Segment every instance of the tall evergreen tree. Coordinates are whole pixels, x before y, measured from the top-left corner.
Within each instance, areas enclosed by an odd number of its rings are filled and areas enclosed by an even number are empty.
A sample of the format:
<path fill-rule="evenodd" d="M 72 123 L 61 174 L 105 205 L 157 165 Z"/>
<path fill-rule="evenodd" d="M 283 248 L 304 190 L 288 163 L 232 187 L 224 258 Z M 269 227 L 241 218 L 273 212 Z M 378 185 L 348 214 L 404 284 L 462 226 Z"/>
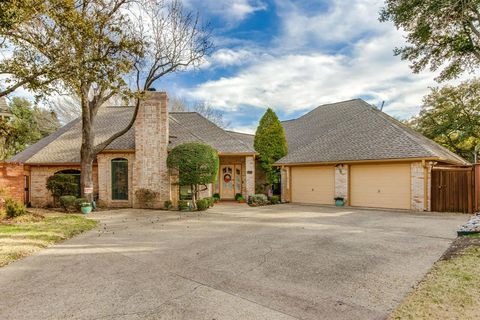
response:
<path fill-rule="evenodd" d="M 275 162 L 286 155 L 288 151 L 288 148 L 284 130 L 275 112 L 269 107 L 260 121 L 255 134 L 254 147 L 259 156 L 259 160 L 262 168 L 266 175 L 267 183 L 271 185 L 279 182 L 280 177 L 278 168 L 273 166 Z"/>

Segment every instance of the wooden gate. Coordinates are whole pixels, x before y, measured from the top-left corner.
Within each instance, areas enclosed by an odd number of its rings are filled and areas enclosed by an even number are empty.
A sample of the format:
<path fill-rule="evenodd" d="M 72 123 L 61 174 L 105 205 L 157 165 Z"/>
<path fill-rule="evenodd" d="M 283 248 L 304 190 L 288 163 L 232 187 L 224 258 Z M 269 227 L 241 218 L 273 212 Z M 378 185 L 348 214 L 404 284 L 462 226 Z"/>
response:
<path fill-rule="evenodd" d="M 431 211 L 448 212 L 455 212 L 472 213 L 476 207 L 475 186 L 475 172 L 474 167 L 445 167 L 437 168 L 433 167 L 431 175 Z"/>

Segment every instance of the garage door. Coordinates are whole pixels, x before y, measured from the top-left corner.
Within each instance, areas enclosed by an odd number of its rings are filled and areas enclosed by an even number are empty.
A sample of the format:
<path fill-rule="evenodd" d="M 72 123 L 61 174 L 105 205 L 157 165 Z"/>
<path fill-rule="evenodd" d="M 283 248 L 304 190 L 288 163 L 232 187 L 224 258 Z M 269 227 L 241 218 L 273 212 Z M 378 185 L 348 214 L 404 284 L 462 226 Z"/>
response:
<path fill-rule="evenodd" d="M 350 187 L 351 195 L 350 204 L 353 206 L 360 206 L 386 208 L 410 209 L 410 164 L 376 164 L 374 165 L 352 165 L 350 171 Z"/>
<path fill-rule="evenodd" d="M 292 167 L 291 172 L 291 178 L 292 202 L 319 204 L 334 204 L 334 166 L 318 166 L 316 167 Z"/>

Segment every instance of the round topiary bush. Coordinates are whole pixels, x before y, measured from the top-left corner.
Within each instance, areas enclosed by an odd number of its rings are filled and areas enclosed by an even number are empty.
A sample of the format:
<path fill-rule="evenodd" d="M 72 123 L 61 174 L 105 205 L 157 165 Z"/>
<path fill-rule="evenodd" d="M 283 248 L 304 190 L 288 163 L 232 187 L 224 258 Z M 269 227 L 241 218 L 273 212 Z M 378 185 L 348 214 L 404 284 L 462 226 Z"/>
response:
<path fill-rule="evenodd" d="M 197 210 L 200 211 L 204 211 L 208 209 L 209 207 L 209 200 L 207 199 L 201 199 L 197 201 Z"/>

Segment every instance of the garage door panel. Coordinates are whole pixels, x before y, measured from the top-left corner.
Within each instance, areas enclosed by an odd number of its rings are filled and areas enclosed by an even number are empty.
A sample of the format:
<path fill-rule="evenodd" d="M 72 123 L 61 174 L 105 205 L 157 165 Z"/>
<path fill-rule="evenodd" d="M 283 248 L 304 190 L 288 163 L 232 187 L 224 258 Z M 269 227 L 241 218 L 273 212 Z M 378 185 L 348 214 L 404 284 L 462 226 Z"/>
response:
<path fill-rule="evenodd" d="M 334 204 L 334 187 L 335 179 L 334 174 L 335 174 L 333 166 L 317 166 L 313 167 L 292 167 L 291 175 L 292 185 L 292 202 L 319 204 Z"/>
<path fill-rule="evenodd" d="M 350 202 L 352 206 L 361 206 L 370 207 L 389 208 L 410 209 L 410 164 L 392 164 L 386 165 L 376 164 L 374 165 L 352 165 L 350 171 L 351 197 Z"/>

